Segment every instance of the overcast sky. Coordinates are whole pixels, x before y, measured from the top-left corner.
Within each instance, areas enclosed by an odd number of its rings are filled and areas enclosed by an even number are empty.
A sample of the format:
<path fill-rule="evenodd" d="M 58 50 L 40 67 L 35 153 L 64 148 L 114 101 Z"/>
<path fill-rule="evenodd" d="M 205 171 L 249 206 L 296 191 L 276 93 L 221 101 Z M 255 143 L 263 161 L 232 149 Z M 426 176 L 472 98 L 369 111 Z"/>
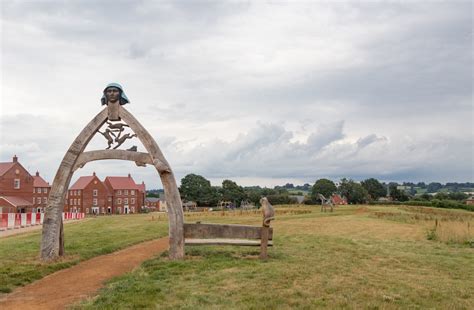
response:
<path fill-rule="evenodd" d="M 474 181 L 473 80 L 473 7 L 470 1 L 335 2 L 193 1 L 25 1 L 3 0 L 1 4 L 1 49 L 0 161 L 10 161 L 14 153 L 32 174 L 37 170 L 51 183 L 67 149 L 85 125 L 101 110 L 100 99 L 104 86 L 110 82 L 121 82 L 131 103 L 125 106 L 154 137 L 172 167 L 178 181 L 188 173 L 201 174 L 218 186 L 226 177 L 244 185 L 270 186 L 287 183 L 302 184 L 324 177 L 337 180 L 345 176 L 357 180 L 373 177 L 386 181 Z M 132 174 L 137 182 L 145 181 L 148 189 L 162 187 L 153 167 L 139 168 L 133 163 L 118 161 L 99 161 L 88 164 L 76 172 L 73 180 L 96 171 L 99 176 Z M 107 145 L 103 136 L 96 136 L 86 150 L 104 149 Z M 135 138 L 123 146 L 138 145 L 139 152 L 145 149 Z"/>

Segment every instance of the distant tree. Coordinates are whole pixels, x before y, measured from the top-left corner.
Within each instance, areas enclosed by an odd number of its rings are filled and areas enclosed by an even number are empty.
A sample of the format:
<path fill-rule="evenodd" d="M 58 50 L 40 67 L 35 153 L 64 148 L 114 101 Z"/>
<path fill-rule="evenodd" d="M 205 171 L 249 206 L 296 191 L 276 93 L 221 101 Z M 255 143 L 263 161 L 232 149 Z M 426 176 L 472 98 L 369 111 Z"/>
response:
<path fill-rule="evenodd" d="M 375 200 L 386 195 L 386 189 L 377 179 L 373 178 L 369 178 L 369 179 L 362 181 L 361 184 L 367 191 L 371 198 Z"/>
<path fill-rule="evenodd" d="M 429 183 L 427 187 L 427 192 L 430 193 L 434 193 L 438 191 L 442 188 L 443 188 L 442 184 L 441 183 L 433 182 L 431 183 Z"/>
<path fill-rule="evenodd" d="M 449 199 L 454 200 L 464 200 L 468 198 L 468 195 L 462 192 L 456 192 L 452 193 L 449 193 Z"/>
<path fill-rule="evenodd" d="M 311 200 L 314 202 L 319 201 L 318 193 L 328 198 L 334 193 L 338 190 L 337 189 L 333 181 L 326 179 L 323 178 L 316 181 L 312 188 L 311 195 Z"/>
<path fill-rule="evenodd" d="M 179 189 L 182 198 L 187 201 L 195 201 L 199 205 L 204 205 L 209 206 L 215 204 L 218 198 L 218 193 L 216 189 L 211 186 L 210 181 L 199 175 L 193 174 L 187 174 L 181 181 L 181 185 Z"/>
<path fill-rule="evenodd" d="M 416 185 L 416 186 L 422 188 L 420 189 L 425 189 L 426 188 L 426 184 L 423 182 L 418 182 Z"/>
<path fill-rule="evenodd" d="M 428 200 L 428 201 L 432 199 L 432 196 L 430 194 L 426 193 L 422 194 L 420 197 L 424 200 Z"/>
<path fill-rule="evenodd" d="M 368 199 L 369 194 L 368 193 L 366 189 L 360 184 L 352 180 L 348 180 L 345 178 L 343 178 L 340 183 L 338 189 L 339 193 L 347 199 L 348 203 L 352 204 L 361 203 L 365 203 Z"/>
<path fill-rule="evenodd" d="M 407 194 L 403 191 L 399 190 L 395 184 L 390 184 L 389 187 L 390 195 L 393 200 L 397 201 L 401 201 L 401 202 L 409 200 L 409 198 Z"/>
<path fill-rule="evenodd" d="M 243 187 L 239 186 L 236 182 L 229 180 L 224 180 L 222 183 L 221 193 L 222 197 L 223 200 L 230 201 L 234 202 L 237 206 L 240 206 L 241 201 L 247 199 L 247 195 L 244 190 Z"/>

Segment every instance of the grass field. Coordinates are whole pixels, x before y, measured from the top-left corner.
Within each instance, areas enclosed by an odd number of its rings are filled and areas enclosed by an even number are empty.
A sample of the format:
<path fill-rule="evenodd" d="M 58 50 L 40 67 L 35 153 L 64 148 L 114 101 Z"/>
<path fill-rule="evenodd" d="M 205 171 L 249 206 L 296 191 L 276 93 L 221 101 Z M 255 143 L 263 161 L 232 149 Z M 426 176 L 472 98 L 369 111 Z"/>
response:
<path fill-rule="evenodd" d="M 87 219 L 82 222 L 72 223 L 65 225 L 65 246 L 66 256 L 55 263 L 45 264 L 39 262 L 39 247 L 41 235 L 41 231 L 34 232 L 0 239 L 0 294 L 9 292 L 17 286 L 22 286 L 56 271 L 76 264 L 80 261 L 88 259 L 98 255 L 106 254 L 139 242 L 167 235 L 167 221 L 151 221 L 151 215 L 130 215 L 128 216 L 110 216 Z"/>
<path fill-rule="evenodd" d="M 258 248 L 225 246 L 186 247 L 186 260 L 175 262 L 169 261 L 165 254 L 146 262 L 133 272 L 111 280 L 98 296 L 75 305 L 76 309 L 196 308 L 244 308 L 249 309 L 300 308 L 363 308 L 380 309 L 405 308 L 474 309 L 474 236 L 473 231 L 474 213 L 456 210 L 444 210 L 419 207 L 341 206 L 333 213 L 320 213 L 319 208 L 282 206 L 277 208 L 277 219 L 274 223 L 274 247 L 269 249 L 270 260 L 263 262 L 258 260 Z M 0 241 L 0 284 L 6 291 L 82 260 L 158 236 L 166 236 L 167 218 L 149 215 L 101 217 L 66 226 L 66 250 L 68 254 L 64 260 L 50 265 L 37 263 L 39 233 L 10 237 Z M 261 224 L 261 215 L 257 212 L 191 213 L 186 215 L 186 222 L 198 221 L 224 223 Z M 455 233 L 457 238 L 445 238 Z"/>
<path fill-rule="evenodd" d="M 133 272 L 110 281 L 97 297 L 75 305 L 76 309 L 184 308 L 182 309 L 213 308 L 275 309 L 280 308 L 363 308 L 376 309 L 407 308 L 474 309 L 474 250 L 469 242 L 474 239 L 472 231 L 467 231 L 467 239 L 445 240 L 429 237 L 437 220 L 443 226 L 449 225 L 468 228 L 467 222 L 473 224 L 473 213 L 454 210 L 439 210 L 427 208 L 392 207 L 361 207 L 341 207 L 336 212 L 320 214 L 319 209 L 299 208 L 279 208 L 274 226 L 275 232 L 275 246 L 268 251 L 272 259 L 265 262 L 258 260 L 258 249 L 227 246 L 187 247 L 187 257 L 185 261 L 171 262 L 163 255 L 147 262 Z M 207 215 L 190 214 L 187 218 L 188 223 L 197 220 L 209 222 L 260 224 L 260 214 L 240 214 L 236 212 L 223 216 L 218 213 Z"/>

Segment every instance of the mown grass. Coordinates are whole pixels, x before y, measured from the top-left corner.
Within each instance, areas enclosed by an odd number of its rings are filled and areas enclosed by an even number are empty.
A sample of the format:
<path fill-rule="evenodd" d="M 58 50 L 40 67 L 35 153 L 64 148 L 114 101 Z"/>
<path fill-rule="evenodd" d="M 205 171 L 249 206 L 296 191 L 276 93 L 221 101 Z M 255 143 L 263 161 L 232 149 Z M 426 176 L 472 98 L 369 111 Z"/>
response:
<path fill-rule="evenodd" d="M 376 212 L 410 213 L 410 211 L 395 207 L 350 207 L 339 207 L 334 213 L 320 213 L 318 208 L 313 208 L 311 213 L 288 213 L 279 215 L 274 223 L 274 247 L 269 250 L 270 260 L 264 261 L 258 260 L 258 248 L 226 246 L 187 247 L 185 261 L 168 261 L 166 255 L 146 262 L 133 272 L 114 279 L 96 297 L 75 305 L 75 309 L 134 309 L 141 308 L 220 309 L 237 308 L 241 309 L 340 308 L 358 308 L 381 309 L 406 308 L 474 309 L 474 248 L 426 239 L 426 226 L 418 222 L 405 222 L 374 216 Z M 209 222 L 259 224 L 262 218 L 256 214 L 213 214 L 187 216 L 187 221 L 199 220 Z"/>
<path fill-rule="evenodd" d="M 167 235 L 167 221 L 164 217 L 160 220 L 151 221 L 152 215 L 107 216 L 87 219 L 83 221 L 65 225 L 65 248 L 66 256 L 55 262 L 46 264 L 39 261 L 39 248 L 41 236 L 41 231 L 37 231 L 20 235 L 7 237 L 0 239 L 0 294 L 11 292 L 16 286 L 22 286 L 56 271 L 69 267 L 83 260 L 89 259 L 95 256 L 106 254 L 142 241 L 149 240 Z"/>

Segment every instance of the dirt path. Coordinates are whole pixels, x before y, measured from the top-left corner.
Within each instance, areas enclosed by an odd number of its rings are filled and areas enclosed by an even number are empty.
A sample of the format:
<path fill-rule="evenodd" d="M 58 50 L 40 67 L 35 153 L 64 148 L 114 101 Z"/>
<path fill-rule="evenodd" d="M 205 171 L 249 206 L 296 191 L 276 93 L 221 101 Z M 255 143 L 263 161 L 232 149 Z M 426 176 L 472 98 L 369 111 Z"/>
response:
<path fill-rule="evenodd" d="M 104 281 L 116 276 L 126 273 L 138 266 L 144 261 L 168 249 L 168 238 L 162 238 L 160 239 L 144 242 L 110 254 L 97 257 L 91 259 L 80 263 L 70 268 L 59 271 L 24 287 L 17 289 L 0 300 L 0 309 L 63 309 L 68 305 L 90 296 L 94 296 L 97 290 L 103 286 Z"/>

